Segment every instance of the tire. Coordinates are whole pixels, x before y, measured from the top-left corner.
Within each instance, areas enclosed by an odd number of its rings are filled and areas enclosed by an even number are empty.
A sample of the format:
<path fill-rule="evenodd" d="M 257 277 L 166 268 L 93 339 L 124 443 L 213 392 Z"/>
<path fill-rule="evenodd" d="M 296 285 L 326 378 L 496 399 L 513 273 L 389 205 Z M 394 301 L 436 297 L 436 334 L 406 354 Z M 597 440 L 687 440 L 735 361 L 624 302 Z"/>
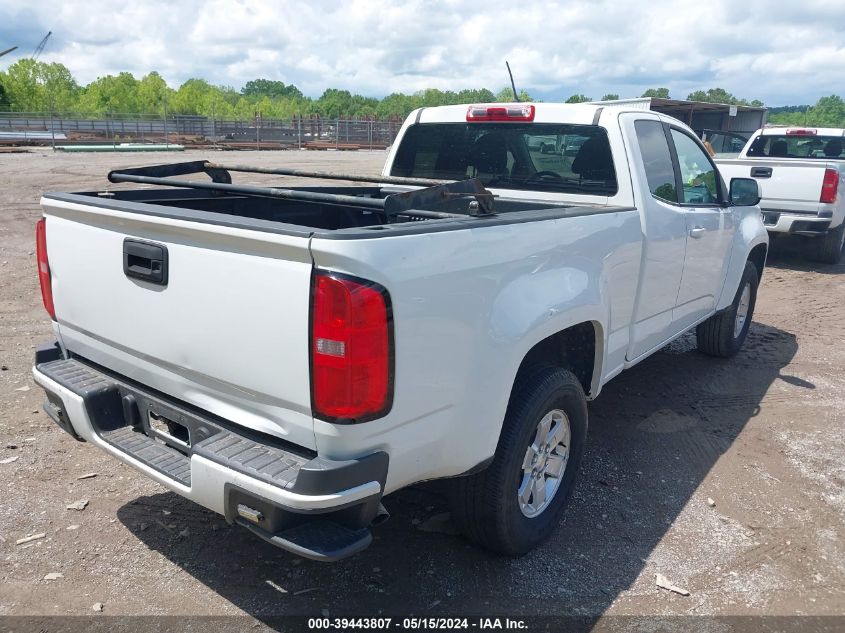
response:
<path fill-rule="evenodd" d="M 747 261 L 733 303 L 726 309 L 712 316 L 698 326 L 696 332 L 698 349 L 707 355 L 726 358 L 734 356 L 740 349 L 746 337 L 753 315 L 759 282 L 757 268 L 752 262 Z M 741 312 L 741 305 L 744 306 L 745 317 L 741 324 L 737 314 Z"/>
<path fill-rule="evenodd" d="M 814 253 L 814 259 L 820 262 L 828 264 L 838 264 L 842 260 L 843 250 L 843 245 L 845 245 L 845 221 L 836 228 L 830 230 L 822 237 L 814 239 L 814 246 L 817 241 L 820 247 Z"/>
<path fill-rule="evenodd" d="M 472 542 L 497 553 L 514 556 L 525 554 L 549 537 L 561 520 L 571 494 L 585 446 L 587 430 L 587 407 L 584 392 L 578 380 L 570 371 L 550 366 L 541 366 L 527 373 L 516 387 L 510 401 L 493 461 L 484 471 L 457 480 L 450 492 L 452 515 L 457 526 Z M 548 473 L 562 469 L 559 477 L 541 474 L 534 479 L 527 475 L 524 466 L 529 463 L 528 470 L 534 473 L 527 454 L 538 455 L 531 447 L 538 443 L 540 423 L 550 417 L 551 433 L 568 425 L 570 441 L 557 444 L 551 452 L 543 451 L 547 457 L 537 456 L 537 469 L 549 463 Z M 526 495 L 528 503 L 519 502 L 518 494 L 529 489 L 549 491 L 543 504 L 534 492 Z M 545 485 L 527 486 L 542 477 Z M 538 444 L 553 444 L 558 440 L 557 435 L 553 440 Z M 558 435 L 565 441 L 565 431 Z M 561 448 L 566 443 L 568 451 Z"/>

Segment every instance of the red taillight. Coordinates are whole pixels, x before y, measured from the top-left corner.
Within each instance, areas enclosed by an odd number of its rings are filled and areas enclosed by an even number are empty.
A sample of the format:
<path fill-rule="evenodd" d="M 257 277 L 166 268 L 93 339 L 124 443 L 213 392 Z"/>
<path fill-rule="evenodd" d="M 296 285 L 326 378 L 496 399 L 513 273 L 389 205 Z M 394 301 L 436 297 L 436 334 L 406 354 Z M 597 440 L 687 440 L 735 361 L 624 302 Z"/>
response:
<path fill-rule="evenodd" d="M 817 129 L 799 128 L 792 128 L 786 130 L 786 136 L 815 136 L 817 133 Z"/>
<path fill-rule="evenodd" d="M 839 172 L 835 169 L 826 169 L 825 172 L 821 191 L 820 200 L 821 203 L 835 203 L 837 197 L 839 181 Z"/>
<path fill-rule="evenodd" d="M 46 231 L 46 221 L 44 217 L 38 220 L 36 228 L 36 246 L 38 273 L 43 303 L 45 308 L 53 320 L 56 320 L 55 312 L 52 293 L 51 276 L 47 252 Z"/>
<path fill-rule="evenodd" d="M 332 274 L 317 273 L 313 281 L 311 318 L 312 400 L 314 415 L 329 421 L 360 422 L 385 415 L 391 406 L 393 371 L 391 317 L 389 299 L 385 290 L 374 283 Z"/>
<path fill-rule="evenodd" d="M 535 106 L 528 104 L 518 104 L 516 105 L 497 106 L 479 105 L 469 106 L 466 116 L 467 122 L 500 121 L 516 121 L 529 122 L 534 120 L 535 112 Z"/>

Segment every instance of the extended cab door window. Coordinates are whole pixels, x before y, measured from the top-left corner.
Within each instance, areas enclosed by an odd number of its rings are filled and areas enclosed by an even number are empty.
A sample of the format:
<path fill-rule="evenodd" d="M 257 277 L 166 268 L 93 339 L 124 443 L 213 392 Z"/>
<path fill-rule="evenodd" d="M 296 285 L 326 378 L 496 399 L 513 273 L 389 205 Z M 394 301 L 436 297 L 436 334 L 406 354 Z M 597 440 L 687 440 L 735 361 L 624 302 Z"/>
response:
<path fill-rule="evenodd" d="M 657 198 L 672 203 L 678 203 L 678 196 L 676 186 L 676 176 L 673 165 L 670 150 L 662 123 L 657 120 L 639 120 L 634 123 L 649 187 L 652 195 Z"/>
<path fill-rule="evenodd" d="M 721 204 L 721 189 L 717 171 L 709 156 L 696 141 L 686 134 L 676 129 L 672 128 L 670 132 L 677 156 L 681 186 L 681 203 L 692 205 L 716 205 Z"/>

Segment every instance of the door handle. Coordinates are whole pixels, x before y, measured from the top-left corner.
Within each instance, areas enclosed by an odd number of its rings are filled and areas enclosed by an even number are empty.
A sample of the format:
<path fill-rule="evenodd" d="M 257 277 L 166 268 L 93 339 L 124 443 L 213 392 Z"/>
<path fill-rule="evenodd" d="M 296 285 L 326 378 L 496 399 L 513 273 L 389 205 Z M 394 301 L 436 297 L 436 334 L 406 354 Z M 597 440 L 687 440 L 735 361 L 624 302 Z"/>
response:
<path fill-rule="evenodd" d="M 773 173 L 773 169 L 768 167 L 752 167 L 750 174 L 752 178 L 771 178 Z"/>
<path fill-rule="evenodd" d="M 689 230 L 690 237 L 697 239 L 703 237 L 707 230 L 703 227 L 697 226 Z"/>

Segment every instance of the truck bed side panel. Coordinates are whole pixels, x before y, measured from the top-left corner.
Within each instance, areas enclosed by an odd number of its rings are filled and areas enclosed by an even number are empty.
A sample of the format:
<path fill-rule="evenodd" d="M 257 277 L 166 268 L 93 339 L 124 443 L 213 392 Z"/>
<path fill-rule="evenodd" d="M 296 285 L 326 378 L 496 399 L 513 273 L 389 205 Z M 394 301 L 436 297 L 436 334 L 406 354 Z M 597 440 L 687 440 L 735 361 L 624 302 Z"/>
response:
<path fill-rule="evenodd" d="M 632 210 L 486 227 L 480 221 L 476 229 L 365 240 L 311 240 L 315 267 L 356 275 L 382 284 L 390 292 L 393 305 L 396 361 L 393 409 L 386 417 L 361 424 L 338 426 L 315 419 L 318 451 L 331 458 L 351 457 L 355 451 L 385 450 L 392 457 L 387 489 L 391 491 L 420 479 L 458 475 L 493 455 L 517 369 L 526 353 L 539 341 L 576 323 L 594 322 L 598 333 L 596 357 L 622 363 L 637 287 L 642 241 L 639 214 Z"/>

